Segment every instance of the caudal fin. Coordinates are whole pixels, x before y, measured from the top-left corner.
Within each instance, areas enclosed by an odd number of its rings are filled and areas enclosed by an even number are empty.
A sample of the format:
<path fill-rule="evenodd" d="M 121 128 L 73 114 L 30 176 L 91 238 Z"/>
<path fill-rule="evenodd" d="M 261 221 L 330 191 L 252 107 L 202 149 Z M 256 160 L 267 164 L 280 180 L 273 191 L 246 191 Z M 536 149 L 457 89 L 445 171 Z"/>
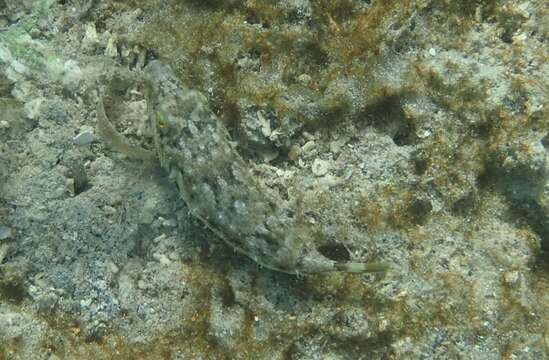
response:
<path fill-rule="evenodd" d="M 367 263 L 353 262 L 339 263 L 335 263 L 334 268 L 339 271 L 354 273 L 373 272 L 385 272 L 389 270 L 391 266 L 387 263 L 381 262 L 371 262 Z"/>

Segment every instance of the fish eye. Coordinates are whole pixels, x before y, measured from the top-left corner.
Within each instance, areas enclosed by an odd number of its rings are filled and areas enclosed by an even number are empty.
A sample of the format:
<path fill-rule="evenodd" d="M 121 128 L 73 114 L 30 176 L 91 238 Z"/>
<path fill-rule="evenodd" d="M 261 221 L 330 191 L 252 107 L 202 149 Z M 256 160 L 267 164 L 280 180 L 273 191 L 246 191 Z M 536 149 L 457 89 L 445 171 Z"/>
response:
<path fill-rule="evenodd" d="M 163 129 L 167 127 L 167 122 L 164 117 L 160 112 L 156 112 L 156 123 L 159 128 Z"/>

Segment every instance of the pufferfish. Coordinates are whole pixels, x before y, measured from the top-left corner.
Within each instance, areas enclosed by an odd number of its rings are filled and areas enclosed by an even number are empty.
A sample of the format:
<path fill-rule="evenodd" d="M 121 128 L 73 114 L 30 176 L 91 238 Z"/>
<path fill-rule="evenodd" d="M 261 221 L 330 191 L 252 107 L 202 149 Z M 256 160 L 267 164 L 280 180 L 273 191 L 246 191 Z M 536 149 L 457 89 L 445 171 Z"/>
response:
<path fill-rule="evenodd" d="M 130 145 L 113 127 L 106 116 L 102 98 L 98 100 L 97 111 L 99 133 L 111 147 L 128 155 L 144 159 L 157 159 L 177 187 L 191 214 L 202 221 L 209 229 L 236 251 L 246 255 L 258 264 L 270 269 L 295 275 L 336 271 L 356 273 L 385 271 L 389 267 L 384 263 L 340 262 L 329 259 L 320 253 L 311 241 L 307 241 L 291 208 L 267 190 L 265 185 L 252 175 L 250 169 L 237 151 L 226 128 L 209 107 L 207 99 L 203 94 L 185 87 L 168 66 L 155 59 L 143 69 L 147 92 L 148 132 L 154 143 L 152 151 Z"/>

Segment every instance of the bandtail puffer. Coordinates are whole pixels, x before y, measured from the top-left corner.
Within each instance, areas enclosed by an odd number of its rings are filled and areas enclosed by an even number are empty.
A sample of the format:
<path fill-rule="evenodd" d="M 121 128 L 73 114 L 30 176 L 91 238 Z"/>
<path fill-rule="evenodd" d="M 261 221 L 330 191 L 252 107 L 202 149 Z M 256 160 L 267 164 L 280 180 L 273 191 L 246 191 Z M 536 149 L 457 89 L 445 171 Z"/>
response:
<path fill-rule="evenodd" d="M 156 60 L 149 63 L 144 69 L 146 87 L 148 91 L 148 127 L 155 147 L 152 151 L 130 145 L 114 128 L 107 118 L 102 99 L 98 101 L 97 112 L 99 133 L 111 147 L 128 155 L 144 159 L 157 159 L 176 185 L 191 214 L 201 220 L 209 229 L 237 251 L 247 256 L 262 266 L 274 270 L 292 274 L 300 274 L 339 271 L 356 273 L 367 272 L 379 272 L 387 270 L 387 263 L 340 262 L 332 260 L 321 254 L 303 234 L 291 208 L 283 206 L 284 201 L 271 194 L 260 181 L 252 176 L 250 169 L 237 151 L 224 125 L 210 109 L 206 97 L 199 92 L 186 88 L 175 75 L 169 67 Z"/>

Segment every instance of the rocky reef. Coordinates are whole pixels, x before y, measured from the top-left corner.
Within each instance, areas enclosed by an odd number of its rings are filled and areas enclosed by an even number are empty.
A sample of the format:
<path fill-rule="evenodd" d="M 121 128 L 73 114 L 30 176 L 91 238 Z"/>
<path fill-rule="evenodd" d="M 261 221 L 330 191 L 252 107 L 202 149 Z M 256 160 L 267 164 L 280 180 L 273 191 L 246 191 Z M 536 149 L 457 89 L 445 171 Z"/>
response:
<path fill-rule="evenodd" d="M 549 357 L 549 50 L 549 14 L 542 0 L 526 1 L 250 0 L 0 0 L 0 359 L 423 359 L 541 359 Z M 297 276 L 269 270 L 234 250 L 194 216 L 158 159 L 137 159 L 115 150 L 99 129 L 97 103 L 108 86 L 115 100 L 105 105 L 114 130 L 132 146 L 155 147 L 145 128 L 151 116 L 143 68 L 154 60 L 169 66 L 184 85 L 201 93 L 259 188 L 291 217 L 307 242 L 325 257 L 337 262 L 385 262 L 391 270 L 378 273 L 334 273 Z M 220 150 L 204 147 L 205 155 Z"/>

